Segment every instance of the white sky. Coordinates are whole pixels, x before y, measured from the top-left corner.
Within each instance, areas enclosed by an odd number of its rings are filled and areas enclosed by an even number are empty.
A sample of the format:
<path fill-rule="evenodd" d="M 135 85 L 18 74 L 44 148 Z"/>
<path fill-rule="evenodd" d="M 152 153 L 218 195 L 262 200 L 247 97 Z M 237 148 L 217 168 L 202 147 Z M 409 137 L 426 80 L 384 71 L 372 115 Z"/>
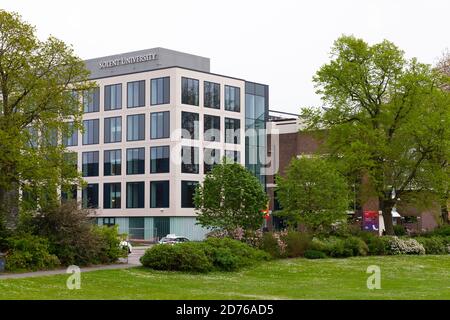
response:
<path fill-rule="evenodd" d="M 450 0 L 419 1 L 415 0 L 316 0 L 312 1 L 262 0 L 228 0 L 224 1 L 204 0 L 141 0 L 116 1 L 82 0 L 0 0 L 0 8 L 20 13 L 25 20 L 36 26 L 40 38 L 44 39 L 50 34 L 72 45 L 79 56 L 84 59 L 155 47 L 164 47 L 211 58 L 211 72 L 232 76 L 270 85 L 270 109 L 298 113 L 300 107 L 321 105 L 320 98 L 315 94 L 311 79 L 319 67 L 328 61 L 328 53 L 333 41 L 342 34 L 352 34 L 373 44 L 387 38 L 406 52 L 407 57 L 416 57 L 423 62 L 434 64 L 446 48 L 450 48 Z"/>

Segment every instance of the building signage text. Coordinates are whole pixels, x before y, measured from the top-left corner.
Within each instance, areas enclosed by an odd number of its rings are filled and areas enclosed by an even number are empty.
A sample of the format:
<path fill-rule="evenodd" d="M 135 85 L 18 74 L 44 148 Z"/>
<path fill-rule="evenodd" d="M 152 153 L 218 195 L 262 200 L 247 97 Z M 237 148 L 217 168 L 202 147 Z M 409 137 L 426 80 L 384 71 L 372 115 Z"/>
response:
<path fill-rule="evenodd" d="M 128 57 L 122 57 L 115 59 L 103 61 L 102 60 L 99 64 L 100 69 L 102 69 L 114 67 L 124 65 L 139 63 L 145 62 L 152 61 L 157 59 L 157 55 L 155 53 L 152 53 L 148 54 L 140 55 Z"/>

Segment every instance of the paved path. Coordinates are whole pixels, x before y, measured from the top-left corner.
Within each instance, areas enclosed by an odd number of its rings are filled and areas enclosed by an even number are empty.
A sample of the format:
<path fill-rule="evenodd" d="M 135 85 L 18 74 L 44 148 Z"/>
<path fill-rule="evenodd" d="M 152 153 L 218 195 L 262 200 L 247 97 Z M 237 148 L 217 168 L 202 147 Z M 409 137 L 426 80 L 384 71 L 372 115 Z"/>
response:
<path fill-rule="evenodd" d="M 142 264 L 138 261 L 148 247 L 136 247 L 138 248 L 133 248 L 133 252 L 129 255 L 128 259 L 121 259 L 123 263 L 109 265 L 105 265 L 89 267 L 81 268 L 81 272 L 88 272 L 101 270 L 105 270 L 124 269 L 139 266 Z M 66 269 L 59 269 L 57 270 L 41 271 L 22 273 L 10 274 L 0 273 L 0 281 L 3 279 L 16 279 L 33 277 L 48 276 L 53 275 L 66 274 Z"/>

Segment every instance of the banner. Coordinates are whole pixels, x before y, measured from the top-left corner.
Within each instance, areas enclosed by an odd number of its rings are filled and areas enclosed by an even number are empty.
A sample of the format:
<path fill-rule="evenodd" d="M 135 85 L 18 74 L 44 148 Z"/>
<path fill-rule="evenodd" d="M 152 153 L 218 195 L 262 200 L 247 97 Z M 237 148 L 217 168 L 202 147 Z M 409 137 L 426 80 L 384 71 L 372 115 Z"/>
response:
<path fill-rule="evenodd" d="M 363 230 L 368 231 L 372 231 L 372 232 L 380 230 L 379 229 L 379 215 L 378 211 L 364 211 L 363 214 Z"/>

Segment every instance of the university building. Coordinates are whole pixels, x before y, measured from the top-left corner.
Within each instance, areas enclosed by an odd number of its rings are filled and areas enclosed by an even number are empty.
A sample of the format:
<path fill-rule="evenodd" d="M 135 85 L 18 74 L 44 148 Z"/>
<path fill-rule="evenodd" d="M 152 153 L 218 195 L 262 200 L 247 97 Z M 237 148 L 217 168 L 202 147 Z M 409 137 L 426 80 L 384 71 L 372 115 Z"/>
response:
<path fill-rule="evenodd" d="M 196 224 L 196 217 L 192 197 L 196 186 L 215 163 L 226 157 L 244 165 L 256 175 L 265 186 L 265 178 L 261 172 L 261 163 L 265 163 L 266 148 L 265 135 L 246 135 L 254 129 L 264 129 L 268 115 L 268 86 L 232 77 L 210 73 L 210 59 L 194 55 L 161 48 L 145 50 L 86 60 L 86 66 L 91 72 L 90 80 L 95 81 L 97 87 L 83 94 L 83 121 L 84 133 L 76 132 L 64 141 L 69 150 L 77 154 L 77 165 L 88 185 L 81 190 L 74 190 L 73 195 L 82 203 L 83 207 L 95 209 L 95 218 L 99 225 L 118 225 L 120 233 L 127 233 L 130 239 L 153 241 L 170 233 L 186 236 L 192 240 L 201 240 L 207 231 Z"/>

